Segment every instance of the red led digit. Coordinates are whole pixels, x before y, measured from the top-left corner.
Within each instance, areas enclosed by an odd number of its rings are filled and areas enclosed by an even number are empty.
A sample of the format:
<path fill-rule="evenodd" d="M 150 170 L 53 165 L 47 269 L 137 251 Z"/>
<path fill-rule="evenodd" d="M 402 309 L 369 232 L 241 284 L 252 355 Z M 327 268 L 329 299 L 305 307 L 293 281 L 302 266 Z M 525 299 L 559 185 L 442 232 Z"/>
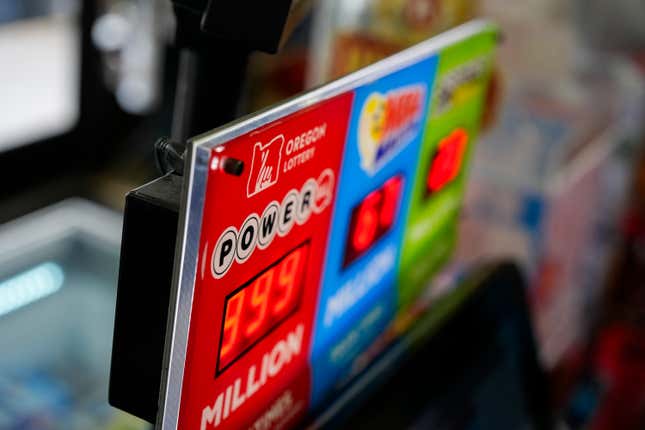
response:
<path fill-rule="evenodd" d="M 382 190 L 383 198 L 380 215 L 380 229 L 388 229 L 394 222 L 398 205 L 399 197 L 402 183 L 402 179 L 398 176 L 390 179 L 384 184 Z"/>
<path fill-rule="evenodd" d="M 400 174 L 389 179 L 378 189 L 367 195 L 360 204 L 355 207 L 352 211 L 342 267 L 345 267 L 365 252 L 394 225 L 402 190 L 403 178 Z"/>
<path fill-rule="evenodd" d="M 433 160 L 428 174 L 426 183 L 428 192 L 431 193 L 439 190 L 456 178 L 460 170 L 468 139 L 468 134 L 464 129 L 458 128 L 439 142 L 438 148 Z"/>
<path fill-rule="evenodd" d="M 245 335 L 249 338 L 253 337 L 260 327 L 261 328 L 266 319 L 266 315 L 269 293 L 273 282 L 275 270 L 272 268 L 259 277 L 252 285 L 252 290 L 250 303 L 246 305 L 247 310 L 245 314 L 251 314 L 256 316 L 246 324 Z"/>
<path fill-rule="evenodd" d="M 286 258 L 279 266 L 278 285 L 282 292 L 281 297 L 278 298 L 273 307 L 273 314 L 277 316 L 281 314 L 284 310 L 289 310 L 289 305 L 294 295 L 294 290 L 297 285 L 299 276 L 301 261 L 301 256 L 303 252 L 302 248 L 295 251 Z"/>
<path fill-rule="evenodd" d="M 223 338 L 222 345 L 220 349 L 220 357 L 224 358 L 231 353 L 235 352 L 238 341 L 238 335 L 240 323 L 240 318 L 243 307 L 245 294 L 245 290 L 242 290 L 234 296 L 227 302 L 226 313 L 223 328 Z"/>
<path fill-rule="evenodd" d="M 361 252 L 368 248 L 374 241 L 379 225 L 379 204 L 382 198 L 380 191 L 374 191 L 367 196 L 363 201 L 360 206 L 352 236 L 352 246 L 356 252 Z"/>

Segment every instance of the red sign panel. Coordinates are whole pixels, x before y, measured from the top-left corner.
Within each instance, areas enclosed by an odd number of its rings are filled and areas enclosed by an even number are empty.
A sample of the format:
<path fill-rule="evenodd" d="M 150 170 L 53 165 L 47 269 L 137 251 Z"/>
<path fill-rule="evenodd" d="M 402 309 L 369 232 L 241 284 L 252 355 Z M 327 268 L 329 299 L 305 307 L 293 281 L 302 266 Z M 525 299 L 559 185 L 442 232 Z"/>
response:
<path fill-rule="evenodd" d="M 183 429 L 242 428 L 269 420 L 271 426 L 289 424 L 306 413 L 309 395 L 308 353 L 332 210 L 352 99 L 352 93 L 336 97 L 283 119 L 276 121 L 211 150 L 202 219 L 201 235 L 178 427 Z M 224 168 L 226 157 L 242 161 L 245 166 L 241 175 L 227 173 Z M 247 196 L 243 205 L 233 204 L 240 201 L 239 196 Z M 280 417 L 280 411 L 290 412 Z"/>

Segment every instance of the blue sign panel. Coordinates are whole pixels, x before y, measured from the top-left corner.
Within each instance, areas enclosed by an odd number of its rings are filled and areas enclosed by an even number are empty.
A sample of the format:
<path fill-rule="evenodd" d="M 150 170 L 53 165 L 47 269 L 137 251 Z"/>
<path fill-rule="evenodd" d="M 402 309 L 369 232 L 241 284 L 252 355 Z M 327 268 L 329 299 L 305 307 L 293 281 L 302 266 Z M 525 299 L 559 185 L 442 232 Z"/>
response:
<path fill-rule="evenodd" d="M 355 360 L 385 328 L 394 319 L 397 303 L 396 276 L 404 225 L 399 219 L 405 219 L 419 153 L 429 97 L 437 66 L 437 57 L 433 56 L 409 67 L 356 89 L 337 193 L 315 325 L 311 357 L 313 377 L 312 403 L 314 407 L 324 400 L 324 395 L 336 383 L 341 383 L 350 372 Z"/>

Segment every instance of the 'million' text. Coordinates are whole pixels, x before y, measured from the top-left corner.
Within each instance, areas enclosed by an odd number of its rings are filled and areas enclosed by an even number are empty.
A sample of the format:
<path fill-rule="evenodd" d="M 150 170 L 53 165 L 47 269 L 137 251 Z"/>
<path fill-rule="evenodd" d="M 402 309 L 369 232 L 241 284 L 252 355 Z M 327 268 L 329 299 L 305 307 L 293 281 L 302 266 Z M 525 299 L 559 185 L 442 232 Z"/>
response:
<path fill-rule="evenodd" d="M 270 352 L 263 355 L 260 363 L 254 364 L 249 368 L 246 377 L 239 377 L 222 392 L 216 398 L 212 406 L 207 406 L 203 409 L 201 423 L 201 430 L 217 427 L 256 393 L 271 379 L 277 376 L 284 366 L 291 362 L 293 357 L 299 355 L 301 351 L 304 329 L 303 324 L 299 324 L 295 329 L 287 334 L 286 338 L 279 340 Z"/>

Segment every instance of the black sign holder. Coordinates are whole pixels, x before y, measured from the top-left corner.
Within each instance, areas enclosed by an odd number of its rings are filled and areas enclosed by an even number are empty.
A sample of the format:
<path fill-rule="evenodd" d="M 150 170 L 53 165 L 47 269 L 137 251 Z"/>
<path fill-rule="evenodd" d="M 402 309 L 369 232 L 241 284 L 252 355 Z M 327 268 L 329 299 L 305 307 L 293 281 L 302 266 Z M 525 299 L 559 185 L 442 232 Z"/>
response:
<path fill-rule="evenodd" d="M 121 251 L 110 379 L 109 400 L 110 404 L 154 424 L 157 415 L 169 305 L 183 178 L 185 143 L 188 138 L 226 123 L 237 117 L 249 55 L 255 50 L 276 53 L 283 39 L 292 8 L 292 0 L 260 1 L 238 0 L 234 2 L 207 0 L 173 0 L 176 22 L 176 44 L 180 51 L 180 61 L 174 108 L 171 138 L 162 138 L 154 145 L 157 164 L 164 176 L 129 192 L 126 199 Z"/>

